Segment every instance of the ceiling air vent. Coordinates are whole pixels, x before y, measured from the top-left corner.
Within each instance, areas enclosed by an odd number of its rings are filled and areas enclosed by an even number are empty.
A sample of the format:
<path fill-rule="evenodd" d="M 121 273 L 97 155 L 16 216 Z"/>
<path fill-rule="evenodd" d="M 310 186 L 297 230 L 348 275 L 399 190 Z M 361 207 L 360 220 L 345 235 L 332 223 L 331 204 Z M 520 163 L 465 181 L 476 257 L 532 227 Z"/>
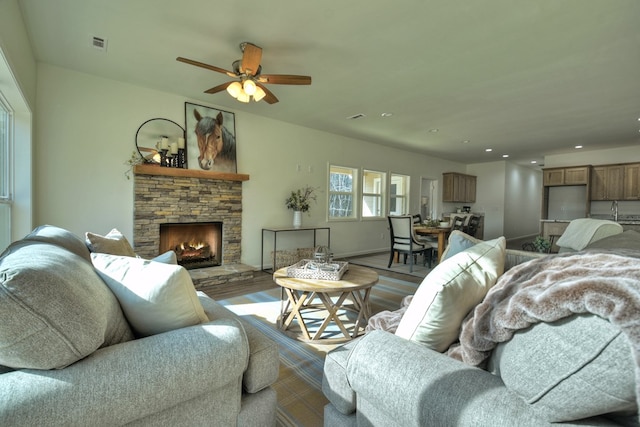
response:
<path fill-rule="evenodd" d="M 353 120 L 362 118 L 366 117 L 366 115 L 362 113 L 359 113 L 354 115 L 346 118 L 349 120 Z"/>
<path fill-rule="evenodd" d="M 105 52 L 106 52 L 107 48 L 107 39 L 95 36 L 91 36 L 91 46 L 98 50 Z"/>

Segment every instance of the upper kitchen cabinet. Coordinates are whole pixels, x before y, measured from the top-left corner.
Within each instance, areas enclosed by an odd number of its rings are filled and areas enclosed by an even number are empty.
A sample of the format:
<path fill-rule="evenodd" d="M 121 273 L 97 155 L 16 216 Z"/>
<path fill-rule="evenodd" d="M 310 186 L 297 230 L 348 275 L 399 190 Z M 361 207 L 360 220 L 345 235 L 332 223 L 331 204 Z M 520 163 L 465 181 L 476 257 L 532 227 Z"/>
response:
<path fill-rule="evenodd" d="M 625 164 L 624 166 L 623 179 L 624 177 L 623 190 L 623 200 L 640 200 L 640 163 L 633 163 L 631 164 Z"/>
<path fill-rule="evenodd" d="M 543 169 L 543 186 L 549 186 L 576 185 L 587 185 L 589 180 L 589 166 L 580 166 L 578 167 L 557 168 Z"/>
<path fill-rule="evenodd" d="M 624 173 L 625 169 L 624 165 L 603 165 L 592 167 L 591 178 L 591 192 L 590 196 L 592 201 L 622 200 L 624 193 Z"/>
<path fill-rule="evenodd" d="M 477 177 L 475 176 L 452 172 L 443 173 L 443 202 L 475 203 L 476 199 L 476 183 Z"/>

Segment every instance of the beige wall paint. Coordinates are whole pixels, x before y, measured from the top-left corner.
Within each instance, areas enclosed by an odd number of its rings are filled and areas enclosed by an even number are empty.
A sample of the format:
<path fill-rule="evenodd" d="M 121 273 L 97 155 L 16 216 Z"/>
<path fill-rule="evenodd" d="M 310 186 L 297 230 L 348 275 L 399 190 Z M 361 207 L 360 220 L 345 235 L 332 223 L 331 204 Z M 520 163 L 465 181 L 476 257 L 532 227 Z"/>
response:
<path fill-rule="evenodd" d="M 41 63 L 38 70 L 35 160 L 37 172 L 36 177 L 37 223 L 48 223 L 67 228 L 79 234 L 89 231 L 105 233 L 115 226 L 132 238 L 133 183 L 123 175 L 129 166 L 123 165 L 135 148 L 134 139 L 137 128 L 149 118 L 162 117 L 184 124 L 184 101 L 192 101 L 176 95 L 151 90 L 68 70 Z M 327 223 L 325 210 L 328 163 L 411 175 L 411 212 L 419 212 L 420 176 L 440 176 L 446 170 L 464 170 L 464 165 L 313 130 L 236 111 L 238 172 L 251 175 L 243 185 L 243 217 L 242 262 L 257 267 L 260 263 L 261 229 L 265 227 L 291 226 L 292 212 L 285 208 L 284 201 L 290 191 L 306 185 L 320 188 L 318 202 L 302 220 L 305 225 L 330 226 L 332 231 L 332 250 L 336 256 L 350 255 L 388 249 L 389 241 L 386 219 Z M 295 245 L 310 246 L 309 240 Z"/>

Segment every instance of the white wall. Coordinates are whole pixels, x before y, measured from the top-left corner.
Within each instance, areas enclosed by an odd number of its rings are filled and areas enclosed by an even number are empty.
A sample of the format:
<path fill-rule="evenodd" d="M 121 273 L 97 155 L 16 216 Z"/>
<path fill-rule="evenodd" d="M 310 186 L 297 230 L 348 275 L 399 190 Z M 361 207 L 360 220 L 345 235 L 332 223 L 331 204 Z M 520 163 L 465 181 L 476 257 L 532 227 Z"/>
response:
<path fill-rule="evenodd" d="M 613 148 L 604 150 L 595 150 L 589 151 L 583 150 L 576 150 L 572 153 L 566 154 L 549 155 L 545 157 L 544 168 L 571 166 L 594 165 L 614 164 L 621 163 L 640 162 L 640 144 L 636 147 Z"/>
<path fill-rule="evenodd" d="M 484 222 L 484 239 L 493 239 L 504 235 L 504 214 L 505 192 L 505 176 L 506 168 L 504 161 L 467 165 L 467 173 L 473 175 L 477 176 L 477 181 L 476 202 L 471 210 L 485 213 Z"/>
<path fill-rule="evenodd" d="M 19 8 L 16 0 L 0 0 L 0 89 L 13 110 L 14 138 L 15 143 L 12 148 L 13 166 L 13 199 L 11 219 L 11 240 L 16 240 L 22 237 L 32 230 L 34 210 L 32 171 L 32 135 L 33 131 L 32 114 L 35 105 L 36 91 L 36 78 L 37 68 Z"/>
<path fill-rule="evenodd" d="M 539 170 L 504 161 L 467 165 L 467 173 L 477 176 L 477 185 L 476 202 L 471 210 L 485 213 L 484 224 L 484 238 L 489 239 L 504 236 L 508 239 L 515 239 L 539 233 L 542 180 L 542 174 Z"/>
<path fill-rule="evenodd" d="M 36 222 L 58 225 L 79 234 L 89 231 L 105 233 L 115 226 L 131 239 L 133 227 L 133 180 L 127 180 L 124 174 L 128 167 L 124 164 L 135 148 L 134 137 L 139 126 L 149 118 L 162 117 L 184 124 L 184 102 L 204 103 L 168 94 L 72 71 L 41 63 L 38 70 L 38 86 L 36 120 Z M 284 201 L 290 191 L 308 184 L 321 189 L 317 203 L 303 219 L 303 225 L 327 226 L 325 214 L 327 172 L 329 163 L 411 175 L 411 212 L 419 212 L 420 176 L 439 177 L 446 170 L 464 170 L 464 165 L 313 130 L 236 111 L 236 124 L 238 173 L 250 174 L 250 180 L 243 183 L 243 217 L 242 262 L 254 266 L 260 265 L 260 244 L 262 227 L 291 226 L 292 212 L 285 208 Z M 333 252 L 337 257 L 388 249 L 387 219 L 350 222 L 331 222 Z M 214 102 L 203 104 L 216 108 Z"/>
<path fill-rule="evenodd" d="M 537 169 L 525 166 L 518 165 L 510 162 L 506 162 L 505 181 L 505 189 L 504 212 L 505 217 L 504 234 L 507 238 L 519 238 L 539 234 L 540 230 L 541 207 L 542 203 L 542 172 Z"/>

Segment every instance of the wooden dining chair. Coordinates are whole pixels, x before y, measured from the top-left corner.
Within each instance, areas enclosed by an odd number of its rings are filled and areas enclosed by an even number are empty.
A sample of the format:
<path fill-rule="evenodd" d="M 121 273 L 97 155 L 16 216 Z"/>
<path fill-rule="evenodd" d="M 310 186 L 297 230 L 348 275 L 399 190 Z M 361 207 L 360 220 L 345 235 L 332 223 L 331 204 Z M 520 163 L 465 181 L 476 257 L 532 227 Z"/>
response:
<path fill-rule="evenodd" d="M 413 219 L 411 215 L 404 216 L 388 216 L 391 246 L 390 251 L 390 256 L 388 268 L 392 265 L 395 255 L 398 254 L 398 258 L 402 253 L 404 256 L 404 262 L 406 265 L 407 257 L 409 258 L 409 264 L 410 272 L 412 272 L 414 263 L 417 261 L 417 256 L 423 254 L 423 265 L 426 265 L 426 254 L 433 249 L 422 244 L 417 240 L 413 231 Z"/>
<path fill-rule="evenodd" d="M 453 215 L 451 215 L 451 220 L 450 218 L 451 226 L 451 230 L 457 230 L 465 232 L 465 217 Z"/>
<path fill-rule="evenodd" d="M 473 237 L 476 237 L 477 232 L 480 222 L 481 218 L 480 215 L 472 215 L 469 219 L 468 223 L 464 229 L 465 233 Z"/>

